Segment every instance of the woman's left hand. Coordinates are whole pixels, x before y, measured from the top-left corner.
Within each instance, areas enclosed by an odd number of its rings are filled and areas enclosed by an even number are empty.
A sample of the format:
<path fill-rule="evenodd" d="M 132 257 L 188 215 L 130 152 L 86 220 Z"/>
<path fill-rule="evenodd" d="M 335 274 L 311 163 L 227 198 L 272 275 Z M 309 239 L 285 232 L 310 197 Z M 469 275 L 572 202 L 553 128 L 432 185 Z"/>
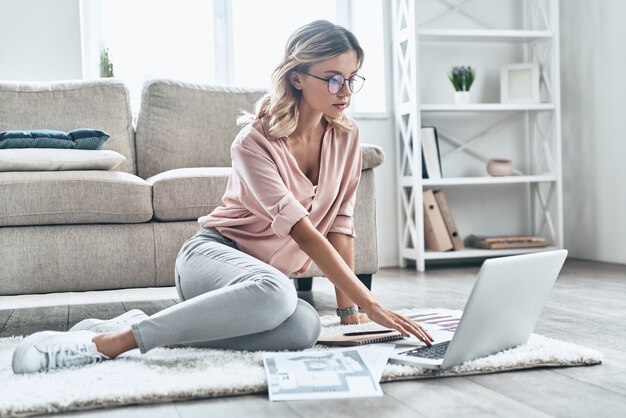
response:
<path fill-rule="evenodd" d="M 357 312 L 357 313 L 341 317 L 340 318 L 340 322 L 342 325 L 355 324 L 361 324 L 371 322 L 371 319 L 364 313 Z"/>

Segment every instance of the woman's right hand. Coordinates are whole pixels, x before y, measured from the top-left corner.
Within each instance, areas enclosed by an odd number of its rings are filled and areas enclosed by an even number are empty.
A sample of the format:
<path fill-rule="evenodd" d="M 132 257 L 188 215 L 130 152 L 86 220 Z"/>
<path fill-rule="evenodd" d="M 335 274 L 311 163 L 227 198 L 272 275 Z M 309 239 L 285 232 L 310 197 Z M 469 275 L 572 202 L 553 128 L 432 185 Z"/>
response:
<path fill-rule="evenodd" d="M 422 327 L 408 318 L 390 310 L 378 304 L 376 304 L 365 311 L 371 320 L 379 324 L 388 328 L 394 329 L 401 333 L 403 336 L 408 337 L 412 334 L 428 346 L 432 346 L 433 338 Z"/>

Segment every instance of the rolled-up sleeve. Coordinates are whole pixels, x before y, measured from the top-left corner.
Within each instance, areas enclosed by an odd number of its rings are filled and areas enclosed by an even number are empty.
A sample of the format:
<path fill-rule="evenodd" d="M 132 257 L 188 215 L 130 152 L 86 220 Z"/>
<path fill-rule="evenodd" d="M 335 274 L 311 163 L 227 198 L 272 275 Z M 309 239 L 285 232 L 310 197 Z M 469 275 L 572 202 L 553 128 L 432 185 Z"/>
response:
<path fill-rule="evenodd" d="M 337 215 L 328 233 L 339 233 L 350 236 L 355 237 L 357 236 L 354 230 L 353 221 L 353 217 L 344 215 Z"/>
<path fill-rule="evenodd" d="M 307 210 L 297 201 L 292 193 L 288 192 L 278 203 L 278 209 L 276 215 L 273 220 L 271 226 L 278 236 L 283 237 L 288 236 L 293 226 L 301 219 L 309 214 Z"/>
<path fill-rule="evenodd" d="M 231 153 L 233 169 L 241 179 L 244 189 L 241 190 L 241 200 L 248 210 L 270 223 L 272 229 L 276 235 L 283 238 L 288 236 L 293 226 L 302 218 L 310 214 L 288 189 L 280 175 L 276 164 L 266 150 L 259 146 L 253 141 L 247 141 L 247 143 L 235 142 L 231 148 Z"/>
<path fill-rule="evenodd" d="M 348 151 L 349 163 L 346 165 L 347 171 L 343 181 L 348 182 L 337 214 L 329 230 L 329 233 L 334 232 L 356 237 L 353 222 L 353 216 L 359 182 L 361 177 L 362 159 L 362 154 L 358 139 L 358 130 L 355 125 L 351 146 Z"/>

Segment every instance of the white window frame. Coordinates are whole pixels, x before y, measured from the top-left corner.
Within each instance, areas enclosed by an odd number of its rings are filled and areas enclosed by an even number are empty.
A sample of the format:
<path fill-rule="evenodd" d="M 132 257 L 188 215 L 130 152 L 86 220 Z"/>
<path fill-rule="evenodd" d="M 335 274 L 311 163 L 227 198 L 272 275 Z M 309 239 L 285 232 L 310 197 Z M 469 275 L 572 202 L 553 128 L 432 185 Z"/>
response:
<path fill-rule="evenodd" d="M 230 85 L 234 83 L 233 74 L 234 76 L 233 33 L 233 25 L 232 6 L 230 0 L 213 0 L 214 10 L 214 27 L 215 75 L 217 84 Z"/>
<path fill-rule="evenodd" d="M 81 45 L 82 79 L 98 78 L 100 74 L 99 70 L 100 50 L 102 39 L 102 29 L 101 0 L 79 0 Z"/>

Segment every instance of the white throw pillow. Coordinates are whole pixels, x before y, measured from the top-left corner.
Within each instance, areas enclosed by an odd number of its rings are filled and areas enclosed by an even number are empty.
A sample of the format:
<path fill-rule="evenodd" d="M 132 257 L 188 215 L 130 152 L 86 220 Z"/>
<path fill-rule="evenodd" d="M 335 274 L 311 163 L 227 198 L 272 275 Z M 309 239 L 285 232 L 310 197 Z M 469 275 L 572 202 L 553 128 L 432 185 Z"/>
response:
<path fill-rule="evenodd" d="M 117 152 L 106 150 L 59 149 L 45 148 L 13 148 L 11 149 L 0 149 L 0 172 L 7 171 L 49 171 L 72 170 L 113 170 L 127 159 Z"/>

